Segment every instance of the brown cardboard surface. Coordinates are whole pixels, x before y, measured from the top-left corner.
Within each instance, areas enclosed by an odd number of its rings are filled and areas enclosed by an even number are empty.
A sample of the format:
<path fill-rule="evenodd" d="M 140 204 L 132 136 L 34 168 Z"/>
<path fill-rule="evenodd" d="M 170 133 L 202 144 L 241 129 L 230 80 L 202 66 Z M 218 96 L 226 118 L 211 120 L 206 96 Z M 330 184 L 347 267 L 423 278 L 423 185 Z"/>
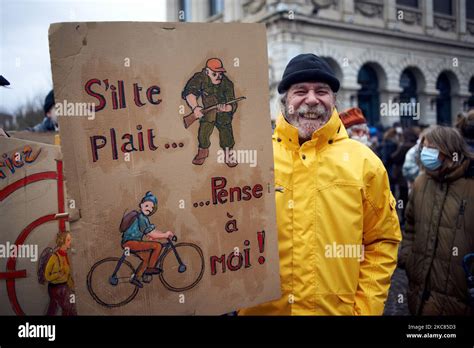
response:
<path fill-rule="evenodd" d="M 11 137 L 21 139 L 47 144 L 56 145 L 55 142 L 55 136 L 59 133 L 55 132 L 42 132 L 20 131 L 9 131 L 8 133 Z"/>
<path fill-rule="evenodd" d="M 0 137 L 0 272 L 0 315 L 11 315 L 23 313 L 29 315 L 44 315 L 49 301 L 46 285 L 38 284 L 37 271 L 37 264 L 41 253 L 46 246 L 54 247 L 55 236 L 59 230 L 58 220 L 48 220 L 29 229 L 27 227 L 45 217 L 58 212 L 58 184 L 56 179 L 51 176 L 57 173 L 57 165 L 61 158 L 59 146 L 50 145 L 13 138 Z M 21 236 L 25 237 L 22 243 L 23 251 L 15 248 L 16 256 L 12 252 L 12 247 L 21 240 Z M 7 279 L 10 283 L 14 292 L 7 294 Z M 15 266 L 13 268 L 6 266 L 13 261 Z M 15 272 L 24 272 L 23 275 L 18 274 L 14 276 Z"/>
<path fill-rule="evenodd" d="M 56 102 L 64 104 L 97 103 L 95 115 L 59 116 L 59 123 L 69 196 L 80 210 L 81 219 L 71 225 L 76 253 L 73 262 L 79 314 L 219 314 L 268 301 L 280 297 L 278 255 L 274 200 L 271 130 L 268 96 L 268 76 L 265 26 L 258 24 L 120 23 L 71 23 L 53 24 L 50 28 L 50 49 Z M 178 253 L 188 268 L 180 274 L 177 259 L 171 249 L 163 260 L 163 273 L 155 276 L 140 289 L 128 281 L 141 261 L 134 253 L 127 255 L 114 279 L 114 270 L 125 251 L 119 226 L 126 212 L 140 209 L 139 204 L 149 190 L 158 198 L 158 209 L 148 220 L 160 231 L 172 231 L 177 237 Z M 185 129 L 182 118 L 192 111 L 182 94 L 188 95 L 187 83 L 200 86 L 200 105 L 222 104 L 240 96 L 246 99 L 206 113 L 205 120 L 218 123 L 211 128 L 209 155 L 201 165 L 191 163 L 198 150 L 198 120 Z M 240 153 L 241 158 L 257 154 L 257 164 L 240 163 L 234 168 L 221 163 L 220 144 L 232 144 L 230 132 L 234 135 L 234 150 L 248 150 Z M 218 88 L 203 77 L 196 77 L 207 65 L 210 58 L 213 71 L 225 69 L 224 78 Z M 217 187 L 223 186 L 226 179 L 225 192 Z M 204 129 L 200 134 L 206 138 Z"/>

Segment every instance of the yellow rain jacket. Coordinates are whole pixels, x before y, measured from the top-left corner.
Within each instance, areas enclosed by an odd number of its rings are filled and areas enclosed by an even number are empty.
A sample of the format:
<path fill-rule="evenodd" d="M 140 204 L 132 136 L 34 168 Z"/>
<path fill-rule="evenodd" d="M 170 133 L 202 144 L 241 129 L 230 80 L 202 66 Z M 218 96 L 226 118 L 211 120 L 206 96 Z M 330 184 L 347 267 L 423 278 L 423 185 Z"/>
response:
<path fill-rule="evenodd" d="M 280 114 L 273 137 L 273 143 L 275 170 L 276 206 L 279 241 L 280 273 L 282 297 L 278 300 L 240 311 L 238 315 L 382 315 L 391 277 L 396 265 L 398 246 L 402 239 L 396 209 L 396 203 L 390 191 L 388 176 L 382 162 L 367 146 L 349 138 L 335 108 L 329 122 L 314 133 L 311 140 L 299 145 L 297 129 L 291 125 Z"/>

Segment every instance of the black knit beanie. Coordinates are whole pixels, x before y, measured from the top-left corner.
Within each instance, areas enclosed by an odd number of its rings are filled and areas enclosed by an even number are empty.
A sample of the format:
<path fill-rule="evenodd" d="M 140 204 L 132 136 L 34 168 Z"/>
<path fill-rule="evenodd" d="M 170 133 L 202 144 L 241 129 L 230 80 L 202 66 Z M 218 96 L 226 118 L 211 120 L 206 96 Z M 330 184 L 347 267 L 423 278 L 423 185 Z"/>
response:
<path fill-rule="evenodd" d="M 339 90 L 340 84 L 329 64 L 323 59 L 313 54 L 301 54 L 291 59 L 286 67 L 281 81 L 278 86 L 278 91 L 281 95 L 288 90 L 292 84 L 303 82 L 323 82 L 329 85 L 333 92 L 337 92 Z"/>

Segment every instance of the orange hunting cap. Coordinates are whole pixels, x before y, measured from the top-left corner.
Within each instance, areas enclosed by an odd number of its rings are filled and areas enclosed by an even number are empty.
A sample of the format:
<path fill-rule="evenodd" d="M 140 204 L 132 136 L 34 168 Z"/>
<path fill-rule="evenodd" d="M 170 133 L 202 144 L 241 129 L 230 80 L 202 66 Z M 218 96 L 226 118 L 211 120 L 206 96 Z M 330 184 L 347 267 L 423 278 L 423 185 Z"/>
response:
<path fill-rule="evenodd" d="M 223 66 L 223 64 L 221 60 L 217 58 L 212 58 L 208 60 L 207 59 L 206 67 L 216 72 L 226 72 L 226 71 Z"/>
<path fill-rule="evenodd" d="M 367 122 L 361 110 L 362 109 L 356 108 L 358 107 L 354 107 L 346 110 L 338 114 L 346 129 L 354 125 L 361 124 L 366 124 Z"/>

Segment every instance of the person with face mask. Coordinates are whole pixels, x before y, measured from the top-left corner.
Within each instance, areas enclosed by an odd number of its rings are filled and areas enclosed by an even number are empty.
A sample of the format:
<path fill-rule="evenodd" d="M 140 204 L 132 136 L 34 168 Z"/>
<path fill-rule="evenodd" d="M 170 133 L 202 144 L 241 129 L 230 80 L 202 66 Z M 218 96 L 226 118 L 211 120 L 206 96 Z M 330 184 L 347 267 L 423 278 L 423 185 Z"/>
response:
<path fill-rule="evenodd" d="M 412 315 L 474 315 L 474 309 L 469 303 L 470 294 L 463 265 L 463 256 L 474 252 L 474 154 L 468 151 L 467 144 L 456 129 L 448 127 L 435 126 L 422 136 L 420 144 L 420 161 L 425 171 L 415 180 L 406 209 L 406 222 L 403 241 L 399 254 L 399 265 L 406 270 L 409 281 L 408 296 L 408 305 Z"/>
<path fill-rule="evenodd" d="M 352 107 L 340 113 L 339 115 L 347 131 L 349 138 L 358 141 L 363 144 L 367 146 L 371 147 L 371 144 L 369 140 L 369 129 L 365 118 L 362 112 L 362 110 L 356 107 Z"/>

